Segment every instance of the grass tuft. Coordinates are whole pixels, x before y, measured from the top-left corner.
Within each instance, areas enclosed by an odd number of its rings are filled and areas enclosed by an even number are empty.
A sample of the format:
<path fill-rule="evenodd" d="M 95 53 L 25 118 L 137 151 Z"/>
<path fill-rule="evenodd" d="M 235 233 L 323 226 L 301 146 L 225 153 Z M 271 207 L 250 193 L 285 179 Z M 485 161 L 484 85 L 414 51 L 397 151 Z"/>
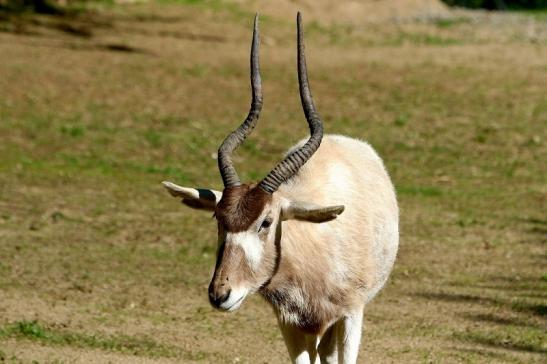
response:
<path fill-rule="evenodd" d="M 83 136 L 85 132 L 84 128 L 80 126 L 70 125 L 64 125 L 60 127 L 60 132 L 65 135 L 75 138 L 77 138 Z"/>

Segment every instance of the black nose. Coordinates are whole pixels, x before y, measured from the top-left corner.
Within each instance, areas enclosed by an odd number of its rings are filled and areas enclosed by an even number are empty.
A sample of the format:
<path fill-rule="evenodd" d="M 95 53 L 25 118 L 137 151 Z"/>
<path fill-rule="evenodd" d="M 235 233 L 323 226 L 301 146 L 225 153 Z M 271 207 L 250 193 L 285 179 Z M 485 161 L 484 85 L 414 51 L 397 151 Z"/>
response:
<path fill-rule="evenodd" d="M 231 291 L 231 289 L 227 290 L 225 293 L 219 292 L 217 293 L 210 289 L 209 292 L 209 299 L 212 305 L 216 307 L 220 307 L 221 304 L 227 301 L 230 295 Z"/>

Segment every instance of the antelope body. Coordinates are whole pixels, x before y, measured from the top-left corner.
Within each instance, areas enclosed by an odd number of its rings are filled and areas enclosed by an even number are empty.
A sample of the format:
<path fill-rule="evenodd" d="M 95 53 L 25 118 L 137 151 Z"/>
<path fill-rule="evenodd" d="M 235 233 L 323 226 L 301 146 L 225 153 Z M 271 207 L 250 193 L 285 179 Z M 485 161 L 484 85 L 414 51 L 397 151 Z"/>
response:
<path fill-rule="evenodd" d="M 345 136 L 333 135 L 323 136 L 321 119 L 315 110 L 306 74 L 301 17 L 298 13 L 298 69 L 301 99 L 311 135 L 292 148 L 281 162 L 259 184 L 241 184 L 230 158 L 231 153 L 255 127 L 262 105 L 262 96 L 258 62 L 258 26 L 255 18 L 251 56 L 251 79 L 253 98 L 249 115 L 242 125 L 226 138 L 219 149 L 219 167 L 225 188 L 221 191 L 181 187 L 169 182 L 163 182 L 171 195 L 181 198 L 183 203 L 194 208 L 214 211 L 218 224 L 219 245 L 215 272 L 209 287 L 209 297 L 212 305 L 220 310 L 231 311 L 238 309 L 248 294 L 259 292 L 273 307 L 293 363 L 356 363 L 359 347 L 364 307 L 384 285 L 392 268 L 398 248 L 398 208 L 392 184 L 380 158 L 368 144 Z"/>

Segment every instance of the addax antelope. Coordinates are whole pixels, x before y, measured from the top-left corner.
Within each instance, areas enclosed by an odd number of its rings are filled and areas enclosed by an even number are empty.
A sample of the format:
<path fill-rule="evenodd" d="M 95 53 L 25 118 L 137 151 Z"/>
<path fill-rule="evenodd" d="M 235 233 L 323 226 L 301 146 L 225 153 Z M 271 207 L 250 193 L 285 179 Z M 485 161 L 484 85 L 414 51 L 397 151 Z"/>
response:
<path fill-rule="evenodd" d="M 210 303 L 217 309 L 231 311 L 238 309 L 248 295 L 258 292 L 273 308 L 293 363 L 356 363 L 361 336 L 364 306 L 374 297 L 386 282 L 395 260 L 398 247 L 398 208 L 394 189 L 382 161 L 370 145 L 362 141 L 339 135 L 323 135 L 323 124 L 314 104 L 308 81 L 304 51 L 302 21 L 300 12 L 297 17 L 297 67 L 301 102 L 310 131 L 310 137 L 296 144 L 265 178 L 257 183 L 241 183 L 230 155 L 249 135 L 257 123 L 263 102 L 259 62 L 259 42 L 258 17 L 255 17 L 250 59 L 252 96 L 250 112 L 244 122 L 222 142 L 218 151 L 218 165 L 224 186 L 223 192 L 207 189 L 182 187 L 169 182 L 162 182 L 171 195 L 181 199 L 184 204 L 196 209 L 213 211 L 218 224 L 218 249 L 216 267 L 208 291 Z"/>

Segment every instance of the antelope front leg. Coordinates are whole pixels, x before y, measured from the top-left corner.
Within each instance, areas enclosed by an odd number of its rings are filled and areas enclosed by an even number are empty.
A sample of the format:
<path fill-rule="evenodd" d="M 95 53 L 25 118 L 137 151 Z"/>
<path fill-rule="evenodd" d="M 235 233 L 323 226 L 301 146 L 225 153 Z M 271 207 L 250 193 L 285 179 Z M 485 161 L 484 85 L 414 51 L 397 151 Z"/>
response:
<path fill-rule="evenodd" d="M 344 318 L 337 323 L 338 345 L 338 358 L 339 364 L 356 364 L 359 349 L 362 330 L 363 310 L 361 309 Z"/>
<path fill-rule="evenodd" d="M 305 334 L 294 326 L 286 325 L 280 322 L 279 325 L 291 359 L 293 364 L 320 364 L 320 361 L 317 349 L 319 338 L 315 335 Z"/>

